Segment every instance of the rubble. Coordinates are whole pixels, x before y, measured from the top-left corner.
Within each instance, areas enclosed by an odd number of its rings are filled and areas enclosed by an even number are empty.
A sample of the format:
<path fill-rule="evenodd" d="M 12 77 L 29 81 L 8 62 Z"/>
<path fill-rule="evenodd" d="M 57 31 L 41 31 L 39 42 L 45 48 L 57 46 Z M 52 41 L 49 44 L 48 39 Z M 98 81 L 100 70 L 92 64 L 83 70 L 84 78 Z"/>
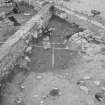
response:
<path fill-rule="evenodd" d="M 41 77 L 43 76 L 39 75 L 35 77 L 37 78 L 35 79 L 39 79 L 38 80 L 43 78 Z"/>
<path fill-rule="evenodd" d="M 87 95 L 89 93 L 89 89 L 85 86 L 80 86 L 81 91 L 82 89 Z"/>
<path fill-rule="evenodd" d="M 32 47 L 31 46 L 27 47 L 27 48 L 25 52 L 31 54 L 32 52 Z"/>

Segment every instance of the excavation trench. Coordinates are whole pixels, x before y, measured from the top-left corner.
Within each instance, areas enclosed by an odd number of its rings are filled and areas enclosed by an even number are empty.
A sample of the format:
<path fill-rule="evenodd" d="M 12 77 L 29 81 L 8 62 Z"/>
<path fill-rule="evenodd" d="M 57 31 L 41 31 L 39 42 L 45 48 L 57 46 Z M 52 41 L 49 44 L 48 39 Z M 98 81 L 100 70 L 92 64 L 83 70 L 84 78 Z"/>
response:
<path fill-rule="evenodd" d="M 30 72 L 39 73 L 55 72 L 59 73 L 64 72 L 67 68 L 71 67 L 71 70 L 77 62 L 76 59 L 79 56 L 77 52 L 73 52 L 72 55 L 69 54 L 73 51 L 71 51 L 68 49 L 66 49 L 67 45 L 68 44 L 64 41 L 68 40 L 66 38 L 67 35 L 72 36 L 74 33 L 79 32 L 80 29 L 74 25 L 74 26 L 70 23 L 69 23 L 62 19 L 57 16 L 54 15 L 50 20 L 47 26 L 48 27 L 54 27 L 55 29 L 50 38 L 49 39 L 50 44 L 51 44 L 50 48 L 46 49 L 44 49 L 43 44 L 43 39 L 46 37 L 39 39 L 41 40 L 34 40 L 33 44 L 32 45 L 32 54 L 26 54 L 31 60 L 30 64 L 29 62 L 27 68 L 22 68 L 18 66 L 20 65 L 15 66 L 12 71 L 13 71 L 7 78 L 2 81 L 3 84 L 7 84 L 6 85 L 2 85 L 1 88 L 2 92 L 1 93 L 1 100 L 2 104 L 0 105 L 17 105 L 16 103 L 16 98 L 19 92 L 20 94 L 22 89 L 18 88 L 22 82 L 30 73 Z M 23 104 L 20 105 L 24 105 L 25 101 Z M 18 82 L 18 87 L 17 85 Z M 13 101 L 14 99 L 15 101 Z"/>
<path fill-rule="evenodd" d="M 48 27 L 54 27 L 55 29 L 50 38 L 49 41 L 51 43 L 51 47 L 49 49 L 45 50 L 43 46 L 43 37 L 42 39 L 38 41 L 39 42 L 34 44 L 36 45 L 33 45 L 33 49 L 31 57 L 32 61 L 30 64 L 30 67 L 32 71 L 39 72 L 52 71 L 57 69 L 61 70 L 63 69 L 67 69 L 69 64 L 70 59 L 72 58 L 69 53 L 70 53 L 70 50 L 67 50 L 66 47 L 67 47 L 66 38 L 67 35 L 71 36 L 75 33 L 79 31 L 79 28 L 74 27 L 69 23 L 62 19 L 57 16 L 53 16 L 50 21 L 48 25 Z M 51 64 L 54 62 L 54 65 Z M 54 55 L 54 59 L 53 57 Z"/>

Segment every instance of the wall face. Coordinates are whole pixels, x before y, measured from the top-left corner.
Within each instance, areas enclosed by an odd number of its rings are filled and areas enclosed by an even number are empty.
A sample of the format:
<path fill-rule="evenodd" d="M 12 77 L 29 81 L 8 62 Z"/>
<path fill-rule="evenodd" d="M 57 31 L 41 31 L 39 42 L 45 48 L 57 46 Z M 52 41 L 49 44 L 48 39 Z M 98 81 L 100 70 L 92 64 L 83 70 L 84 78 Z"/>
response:
<path fill-rule="evenodd" d="M 0 48 L 0 80 L 7 75 L 14 66 L 14 63 L 15 65 L 17 59 L 23 54 L 24 54 L 24 50 L 26 49 L 28 45 L 27 46 L 27 41 L 31 40 L 32 38 L 32 33 L 31 31 L 34 26 L 35 28 L 34 27 L 34 32 L 33 34 L 37 32 L 37 26 L 40 24 L 41 20 L 43 24 L 42 25 L 48 24 L 47 23 L 49 19 L 50 19 L 52 15 L 50 11 L 49 11 L 52 5 L 45 5 L 47 6 L 43 7 L 41 11 L 39 11 L 39 13 L 31 18 L 27 23 L 23 26 L 12 36 L 7 40 L 5 44 L 3 44 Z M 43 20 L 42 18 L 43 16 Z"/>

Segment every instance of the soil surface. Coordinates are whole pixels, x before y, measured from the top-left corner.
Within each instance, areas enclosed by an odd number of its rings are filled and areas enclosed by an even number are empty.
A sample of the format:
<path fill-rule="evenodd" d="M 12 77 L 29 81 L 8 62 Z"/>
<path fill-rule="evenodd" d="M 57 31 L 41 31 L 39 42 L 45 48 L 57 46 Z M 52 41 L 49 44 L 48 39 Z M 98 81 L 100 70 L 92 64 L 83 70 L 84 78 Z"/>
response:
<path fill-rule="evenodd" d="M 77 27 L 72 26 L 72 24 L 69 24 L 65 21 L 57 17 L 53 17 L 49 23 L 48 27 L 55 27 L 55 29 L 52 35 L 49 39 L 49 40 L 45 41 L 46 37 L 44 38 L 43 38 L 33 45 L 32 53 L 28 57 L 30 58 L 27 58 L 29 62 L 28 67 L 28 71 L 26 68 L 24 69 L 17 66 L 15 71 L 18 71 L 13 75 L 12 73 L 12 77 L 11 77 L 4 87 L 3 91 L 2 92 L 1 105 L 104 105 L 105 103 L 105 98 L 100 96 L 98 100 L 95 98 L 95 94 L 99 92 L 103 89 L 103 94 L 105 90 L 105 74 L 104 67 L 105 60 L 101 58 L 104 58 L 104 46 L 103 49 L 103 56 L 102 54 L 101 56 L 102 52 L 97 54 L 99 55 L 94 56 L 90 54 L 91 49 L 89 49 L 88 48 L 90 56 L 85 55 L 85 52 L 80 51 L 81 46 L 79 49 L 80 40 L 75 42 L 76 38 L 79 39 L 78 34 L 73 34 L 79 32 Z M 54 89 L 58 89 L 60 91 L 55 95 L 51 95 L 50 92 Z M 73 39 L 73 42 L 69 40 L 68 40 L 64 37 L 68 34 L 72 35 L 70 39 Z M 44 41 L 48 43 L 48 48 L 44 48 Z M 92 42 L 93 45 L 97 46 L 95 50 L 94 51 L 98 49 L 98 45 L 96 45 Z"/>

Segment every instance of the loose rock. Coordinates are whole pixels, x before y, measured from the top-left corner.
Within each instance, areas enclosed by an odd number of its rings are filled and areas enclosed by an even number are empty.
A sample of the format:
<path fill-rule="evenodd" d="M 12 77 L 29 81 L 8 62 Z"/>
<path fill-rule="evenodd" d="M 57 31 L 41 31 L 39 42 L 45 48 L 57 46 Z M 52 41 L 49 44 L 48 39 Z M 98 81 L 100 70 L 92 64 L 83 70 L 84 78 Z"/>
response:
<path fill-rule="evenodd" d="M 83 77 L 83 79 L 88 80 L 92 77 L 89 76 L 87 75 Z"/>
<path fill-rule="evenodd" d="M 31 59 L 27 56 L 25 56 L 25 60 L 29 62 L 31 62 Z"/>
<path fill-rule="evenodd" d="M 49 41 L 49 37 L 48 36 L 44 38 L 43 41 Z"/>
<path fill-rule="evenodd" d="M 24 85 L 21 85 L 20 88 L 23 89 L 25 88 Z"/>
<path fill-rule="evenodd" d="M 33 97 L 35 98 L 39 96 L 37 95 L 36 93 Z"/>
<path fill-rule="evenodd" d="M 33 32 L 33 37 L 36 38 L 38 37 L 38 34 L 36 30 L 34 34 Z"/>
<path fill-rule="evenodd" d="M 82 89 L 87 95 L 89 91 L 89 90 L 86 86 L 80 86 L 81 91 Z"/>
<path fill-rule="evenodd" d="M 21 102 L 22 104 L 22 99 L 23 101 L 22 97 L 18 97 L 16 100 L 16 103 L 20 104 Z"/>
<path fill-rule="evenodd" d="M 67 14 L 63 13 L 61 13 L 60 16 L 62 19 L 66 19 L 67 18 Z"/>
<path fill-rule="evenodd" d="M 100 88 L 104 91 L 105 91 L 105 87 Z"/>
<path fill-rule="evenodd" d="M 24 16 L 30 16 L 32 14 L 28 13 L 24 13 Z"/>
<path fill-rule="evenodd" d="M 97 101 L 101 102 L 105 102 L 105 94 L 103 92 L 99 92 L 95 94 L 95 99 L 96 97 Z"/>
<path fill-rule="evenodd" d="M 51 46 L 50 42 L 44 41 L 43 43 L 43 47 L 44 49 L 48 49 L 52 47 Z"/>
<path fill-rule="evenodd" d="M 56 88 L 52 89 L 49 93 L 49 95 L 53 96 L 53 97 L 61 95 L 60 94 L 60 92 L 58 88 Z"/>
<path fill-rule="evenodd" d="M 29 42 L 28 38 L 25 42 L 28 44 Z"/>
<path fill-rule="evenodd" d="M 42 76 L 38 75 L 40 76 L 36 76 L 36 79 L 42 79 Z"/>
<path fill-rule="evenodd" d="M 32 47 L 30 45 L 28 48 L 27 46 L 26 53 L 27 53 L 31 54 L 32 50 Z"/>
<path fill-rule="evenodd" d="M 39 105 L 43 105 L 45 103 L 43 102 L 45 101 L 41 100 Z"/>

